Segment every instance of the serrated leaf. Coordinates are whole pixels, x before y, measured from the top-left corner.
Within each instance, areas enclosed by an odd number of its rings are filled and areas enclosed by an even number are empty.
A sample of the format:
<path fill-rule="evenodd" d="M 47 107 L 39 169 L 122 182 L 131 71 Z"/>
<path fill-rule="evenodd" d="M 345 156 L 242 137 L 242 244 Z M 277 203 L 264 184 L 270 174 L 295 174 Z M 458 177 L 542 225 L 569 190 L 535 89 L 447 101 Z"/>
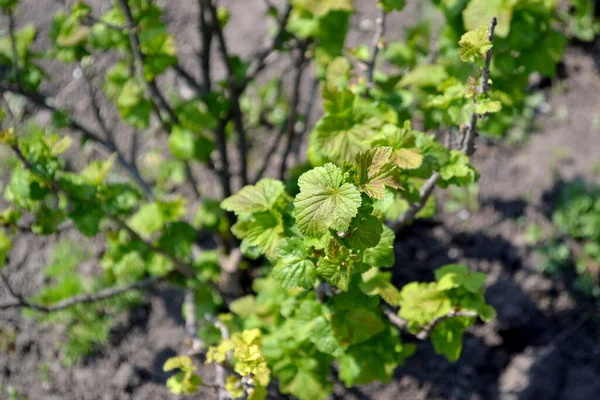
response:
<path fill-rule="evenodd" d="M 475 112 L 480 115 L 484 115 L 498 112 L 502 110 L 502 104 L 498 101 L 493 100 L 489 99 L 481 99 L 476 103 L 475 108 Z"/>
<path fill-rule="evenodd" d="M 442 179 L 448 184 L 455 184 L 461 186 L 465 186 L 476 181 L 479 176 L 478 174 L 469 163 L 469 157 L 457 150 L 452 150 L 450 154 L 450 158 L 447 164 L 440 168 L 439 172 Z"/>
<path fill-rule="evenodd" d="M 394 151 L 392 155 L 392 162 L 402 169 L 416 169 L 420 167 L 423 162 L 423 156 L 418 148 L 401 148 Z"/>
<path fill-rule="evenodd" d="M 459 359 L 463 346 L 463 335 L 465 331 L 472 323 L 473 319 L 466 317 L 455 317 L 438 323 L 431 334 L 431 339 L 436 353 L 444 355 L 449 361 L 453 362 Z"/>
<path fill-rule="evenodd" d="M 377 217 L 370 215 L 365 218 L 360 220 L 356 225 L 355 229 L 353 229 L 348 239 L 349 247 L 356 250 L 364 250 L 375 247 L 380 241 L 383 230 L 383 224 Z"/>
<path fill-rule="evenodd" d="M 316 16 L 323 16 L 333 11 L 343 11 L 352 12 L 354 9 L 353 4 L 353 0 L 292 0 L 291 2 L 294 8 L 303 9 L 311 13 Z"/>
<path fill-rule="evenodd" d="M 285 288 L 290 288 L 301 287 L 307 289 L 313 288 L 317 276 L 315 264 L 309 260 L 302 240 L 298 238 L 286 238 L 281 241 L 277 248 L 277 262 L 271 274 L 272 278 Z"/>
<path fill-rule="evenodd" d="M 443 65 L 433 64 L 420 64 L 414 68 L 402 78 L 398 85 L 401 87 L 411 86 L 423 88 L 428 87 L 435 87 L 448 78 L 448 73 Z"/>
<path fill-rule="evenodd" d="M 59 140 L 52 145 L 51 150 L 51 154 L 57 156 L 55 155 L 59 155 L 63 153 L 69 149 L 72 143 L 72 138 L 69 136 L 65 136 Z"/>
<path fill-rule="evenodd" d="M 342 345 L 347 346 L 357 344 L 365 341 L 384 330 L 385 326 L 380 317 L 373 311 L 363 307 L 336 312 L 332 315 L 331 322 L 333 332 L 336 338 Z"/>
<path fill-rule="evenodd" d="M 351 272 L 349 267 L 347 265 L 343 265 L 332 263 L 323 258 L 319 260 L 318 265 L 317 271 L 318 275 L 324 278 L 328 282 L 343 291 L 347 291 L 349 286 L 350 276 Z"/>
<path fill-rule="evenodd" d="M 248 224 L 244 240 L 248 244 L 253 247 L 257 247 L 261 253 L 266 255 L 269 259 L 273 259 L 279 242 L 283 236 L 283 224 L 280 215 L 267 211 L 264 212 L 255 213 L 250 223 Z"/>
<path fill-rule="evenodd" d="M 400 306 L 400 292 L 391 282 L 392 273 L 388 272 L 379 272 L 378 269 L 374 268 L 362 274 L 362 282 L 360 282 L 359 287 L 363 293 L 369 296 L 374 296 L 378 295 L 385 300 L 385 302 L 393 306 Z"/>
<path fill-rule="evenodd" d="M 394 265 L 395 258 L 393 246 L 395 235 L 391 229 L 384 225 L 382 233 L 378 244 L 374 247 L 366 249 L 363 255 L 364 262 L 365 262 L 371 266 L 378 267 L 390 267 Z"/>
<path fill-rule="evenodd" d="M 409 326 L 416 327 L 424 326 L 434 319 L 445 315 L 452 310 L 452 305 L 449 298 L 442 292 L 437 289 L 435 284 L 413 282 L 404 286 L 400 293 L 400 307 L 399 316 L 409 322 Z"/>
<path fill-rule="evenodd" d="M 450 264 L 436 270 L 435 273 L 436 281 L 438 282 L 437 286 L 438 290 L 448 290 L 463 287 L 469 291 L 475 293 L 479 291 L 483 286 L 487 276 L 482 272 L 471 273 L 466 266 L 458 264 Z"/>
<path fill-rule="evenodd" d="M 485 60 L 487 52 L 492 48 L 492 44 L 488 39 L 488 26 L 482 25 L 476 29 L 463 34 L 459 42 L 461 48 L 460 53 L 461 60 L 464 62 L 475 63 L 480 63 Z"/>
<path fill-rule="evenodd" d="M 477 29 L 480 25 L 490 23 L 493 17 L 497 18 L 498 22 L 495 30 L 495 34 L 500 37 L 506 37 L 509 33 L 513 10 L 516 2 L 512 0 L 471 0 L 465 8 L 462 13 L 465 28 L 471 31 Z"/>
<path fill-rule="evenodd" d="M 319 236 L 331 229 L 342 231 L 348 230 L 351 221 L 356 215 L 361 202 L 360 192 L 353 184 L 343 183 L 342 170 L 333 164 L 329 163 L 324 166 L 315 168 L 307 172 L 300 177 L 298 183 L 300 190 L 294 201 L 296 222 L 299 230 L 307 236 Z"/>
<path fill-rule="evenodd" d="M 355 165 L 357 172 L 357 183 L 370 198 L 383 199 L 385 196 L 385 186 L 399 189 L 401 186 L 398 181 L 398 171 L 394 164 L 389 163 L 392 153 L 392 147 L 380 147 L 359 153 L 355 157 Z"/>
<path fill-rule="evenodd" d="M 164 364 L 163 367 L 163 371 L 167 372 L 176 369 L 181 369 L 182 371 L 186 371 L 195 369 L 193 362 L 189 356 L 178 356 L 169 358 Z"/>
<path fill-rule="evenodd" d="M 236 215 L 245 214 L 249 214 L 260 211 L 268 211 L 274 206 L 278 199 L 284 192 L 284 184 L 273 179 L 265 178 L 260 181 L 255 185 L 249 185 L 244 187 L 237 193 L 227 198 L 221 203 L 221 207 L 226 210 L 234 212 Z"/>

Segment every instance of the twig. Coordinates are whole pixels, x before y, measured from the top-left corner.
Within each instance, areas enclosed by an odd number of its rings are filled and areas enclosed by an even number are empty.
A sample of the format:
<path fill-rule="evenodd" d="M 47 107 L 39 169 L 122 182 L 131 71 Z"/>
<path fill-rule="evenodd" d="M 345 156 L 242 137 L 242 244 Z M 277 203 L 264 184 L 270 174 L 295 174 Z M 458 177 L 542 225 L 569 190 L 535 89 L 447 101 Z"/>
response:
<path fill-rule="evenodd" d="M 192 351 L 199 351 L 202 347 L 202 343 L 197 334 L 197 328 L 198 330 L 196 315 L 196 300 L 194 290 L 190 288 L 188 288 L 185 293 L 184 301 L 185 313 L 185 323 L 186 331 L 191 340 L 192 344 Z"/>
<path fill-rule="evenodd" d="M 394 231 L 397 231 L 405 225 L 413 220 L 418 213 L 426 204 L 429 198 L 433 192 L 440 177 L 439 171 L 438 173 L 436 170 L 424 184 L 421 188 L 420 191 L 419 201 L 410 204 L 409 209 L 404 212 L 397 220 L 390 224 L 390 228 Z"/>
<path fill-rule="evenodd" d="M 281 127 L 276 137 L 273 141 L 269 149 L 264 157 L 262 165 L 256 175 L 253 181 L 255 183 L 259 181 L 264 175 L 268 167 L 269 167 L 272 156 L 276 153 L 283 138 L 288 129 L 289 120 L 286 120 Z"/>
<path fill-rule="evenodd" d="M 207 13 L 204 0 L 198 0 L 199 13 L 198 18 L 198 25 L 202 46 L 199 53 L 200 59 L 199 59 L 204 86 L 207 92 L 211 91 L 212 83 L 211 79 L 210 58 L 211 48 L 213 36 L 213 27 L 211 23 L 211 19 L 207 17 L 206 12 Z"/>
<path fill-rule="evenodd" d="M 204 3 L 211 16 L 212 24 L 218 41 L 220 54 L 227 71 L 228 90 L 229 90 L 231 106 L 231 115 L 237 135 L 238 143 L 238 155 L 240 159 L 240 175 L 243 186 L 247 185 L 249 181 L 248 172 L 248 165 L 247 156 L 248 150 L 246 134 L 243 120 L 243 116 L 240 105 L 240 99 L 241 91 L 238 86 L 238 82 L 233 67 L 224 34 L 218 22 L 217 11 L 211 0 L 204 0 Z"/>
<path fill-rule="evenodd" d="M 296 139 L 293 148 L 294 158 L 297 163 L 300 158 L 300 152 L 303 139 L 304 136 L 308 130 L 309 125 L 314 108 L 315 101 L 317 97 L 318 87 L 319 89 L 320 81 L 315 78 L 312 82 L 308 101 L 304 110 L 303 116 L 304 122 L 303 126 L 300 132 L 296 135 Z"/>
<path fill-rule="evenodd" d="M 18 86 L 22 88 L 22 83 L 21 83 L 19 71 L 19 57 L 16 45 L 15 30 L 15 24 L 14 17 L 12 9 L 9 8 L 7 11 L 7 15 L 9 22 L 9 33 L 10 41 L 12 56 L 13 71 L 15 76 L 15 80 Z"/>
<path fill-rule="evenodd" d="M 224 389 L 227 376 L 227 372 L 224 366 L 218 363 L 215 363 L 215 371 L 216 373 L 214 386 L 221 388 L 218 392 L 218 399 L 222 400 L 230 398 L 229 394 Z M 216 317 L 210 314 L 206 314 L 205 319 L 211 323 L 220 330 L 222 339 L 225 340 L 230 338 L 229 330 L 225 324 L 220 320 Z M 231 352 L 229 352 L 227 356 L 229 363 L 231 360 Z"/>
<path fill-rule="evenodd" d="M 0 91 L 5 91 L 20 95 L 26 98 L 38 106 L 54 113 L 61 111 L 52 105 L 52 100 L 43 94 L 29 92 L 5 82 L 0 82 Z M 68 126 L 73 130 L 78 132 L 86 139 L 100 146 L 110 153 L 114 153 L 117 149 L 107 140 L 103 139 L 97 134 L 77 120 L 70 116 Z M 138 176 L 139 170 L 136 173 L 136 167 L 121 157 L 117 159 L 120 164 L 128 173 L 142 188 L 148 199 L 150 199 L 151 190 L 143 185 Z"/>
<path fill-rule="evenodd" d="M 145 85 L 153 102 L 169 115 L 172 121 L 176 122 L 177 118 L 173 110 L 163 97 L 158 88 L 154 79 L 150 80 L 145 79 L 144 68 L 144 56 L 141 51 L 140 42 L 138 35 L 135 29 L 133 29 L 136 25 L 130 8 L 126 0 L 118 0 L 121 9 L 128 25 L 130 46 L 133 56 L 137 75 Z"/>
<path fill-rule="evenodd" d="M 266 60 L 274 51 L 282 45 L 286 32 L 286 26 L 290 16 L 293 7 L 289 1 L 287 1 L 281 18 L 279 19 L 278 30 L 269 46 L 257 53 L 252 64 L 255 66 L 245 79 L 241 87 L 245 87 L 250 81 L 254 80 L 257 76 L 266 66 Z"/>
<path fill-rule="evenodd" d="M 397 220 L 389 225 L 392 230 L 397 231 L 407 224 L 411 222 L 419 211 L 424 207 L 432 193 L 440 177 L 439 172 L 434 172 L 430 178 L 425 183 L 421 189 L 419 201 L 410 205 L 408 210 L 403 213 Z M 471 116 L 470 124 L 466 129 L 461 151 L 468 156 L 472 155 L 475 150 L 475 146 L 474 142 L 477 135 L 477 121 L 479 117 L 474 111 Z M 490 86 L 489 81 L 490 68 L 492 56 L 491 48 L 486 54 L 485 66 L 482 73 L 482 82 L 478 92 L 484 93 L 488 91 Z M 494 36 L 494 32 L 497 22 L 496 16 L 491 21 L 489 29 L 488 40 L 492 41 Z"/>
<path fill-rule="evenodd" d="M 146 80 L 144 72 L 144 56 L 141 51 L 139 38 L 136 30 L 131 29 L 136 25 L 130 8 L 126 0 L 118 0 L 127 22 L 129 26 L 129 37 L 131 50 L 134 58 L 134 64 L 138 77 L 144 84 L 150 96 L 152 105 L 155 109 L 156 113 L 164 128 L 169 134 L 171 131 L 171 124 L 166 122 L 162 116 L 161 111 L 165 111 L 168 115 L 172 123 L 178 123 L 179 121 L 177 116 L 160 92 L 154 79 Z M 199 198 L 200 194 L 197 181 L 187 160 L 184 164 L 187 177 L 191 187 L 196 197 Z"/>
<path fill-rule="evenodd" d="M 186 81 L 188 85 L 192 87 L 197 93 L 201 97 L 206 95 L 209 90 L 205 85 L 201 85 L 183 66 L 179 64 L 175 64 L 173 67 L 174 71 L 182 78 Z"/>
<path fill-rule="evenodd" d="M 96 94 L 94 90 L 91 78 L 84 67 L 80 65 L 81 68 L 88 87 L 88 92 L 93 112 L 94 117 L 108 141 L 109 146 L 117 155 L 118 162 L 127 169 L 132 177 L 143 190 L 148 200 L 152 201 L 154 198 L 151 187 L 143 178 L 134 161 L 128 162 L 118 148 L 113 135 L 101 115 L 101 110 L 96 98 Z"/>
<path fill-rule="evenodd" d="M 428 324 L 419 332 L 414 336 L 420 340 L 427 340 L 437 325 L 449 319 L 456 317 L 468 317 L 477 318 L 478 314 L 476 312 L 468 311 L 450 311 L 449 313 L 433 320 Z M 388 308 L 384 308 L 383 312 L 390 322 L 393 325 L 401 331 L 409 333 L 408 328 L 408 323 L 397 315 L 394 311 Z"/>
<path fill-rule="evenodd" d="M 225 133 L 226 127 L 229 121 L 227 117 L 218 122 L 220 123 L 215 130 L 215 139 L 217 151 L 219 153 L 220 163 L 220 167 L 217 171 L 220 179 L 223 193 L 223 197 L 228 197 L 232 195 L 231 178 L 231 174 L 229 168 L 229 158 L 227 149 L 227 145 Z"/>
<path fill-rule="evenodd" d="M 471 115 L 470 123 L 466 134 L 462 152 L 469 156 L 473 154 L 475 150 L 475 139 L 477 136 L 477 121 L 479 116 L 474 110 Z M 490 48 L 486 54 L 485 61 L 485 65 L 483 69 L 480 85 L 477 93 L 481 94 L 487 93 L 490 87 L 490 69 L 493 52 L 493 48 Z M 489 28 L 488 39 L 491 43 L 493 41 L 495 28 L 497 24 L 497 18 L 493 16 Z M 475 104 L 476 106 L 476 99 Z"/>
<path fill-rule="evenodd" d="M 386 13 L 382 6 L 381 15 L 376 20 L 376 29 L 372 44 L 371 45 L 371 58 L 368 63 L 367 76 L 367 84 L 372 87 L 374 80 L 374 74 L 378 53 L 380 49 L 381 44 L 381 40 L 385 32 Z"/>
<path fill-rule="evenodd" d="M 287 141 L 280 165 L 279 178 L 284 181 L 287 168 L 287 162 L 292 150 L 293 144 L 296 138 L 296 124 L 298 116 L 298 110 L 301 94 L 301 86 L 303 73 L 305 69 L 307 59 L 305 54 L 307 43 L 305 43 L 300 46 L 299 51 L 300 53 L 295 66 L 295 74 L 293 82 L 292 97 L 290 105 L 290 112 L 287 125 L 288 130 L 287 135 Z"/>
<path fill-rule="evenodd" d="M 3 284 L 14 301 L 0 304 L 0 310 L 4 310 L 12 308 L 29 308 L 38 311 L 47 313 L 59 311 L 84 303 L 91 303 L 96 302 L 114 297 L 134 289 L 143 289 L 153 285 L 165 279 L 160 277 L 149 277 L 127 285 L 122 285 L 102 290 L 96 293 L 84 294 L 71 297 L 60 301 L 49 306 L 46 306 L 28 301 L 21 295 L 16 293 L 9 283 L 6 277 L 0 273 L 0 278 Z"/>

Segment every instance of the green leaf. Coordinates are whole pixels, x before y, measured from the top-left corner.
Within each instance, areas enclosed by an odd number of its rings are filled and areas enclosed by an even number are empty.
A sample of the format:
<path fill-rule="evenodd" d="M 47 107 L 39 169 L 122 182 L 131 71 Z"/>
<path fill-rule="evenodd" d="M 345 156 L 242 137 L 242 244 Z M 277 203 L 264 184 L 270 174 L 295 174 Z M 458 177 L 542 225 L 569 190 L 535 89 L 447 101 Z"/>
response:
<path fill-rule="evenodd" d="M 496 113 L 502 110 L 502 105 L 499 101 L 495 101 L 490 99 L 481 99 L 476 103 L 475 108 L 475 112 L 480 115 L 484 115 L 489 114 Z"/>
<path fill-rule="evenodd" d="M 359 153 L 355 157 L 355 165 L 357 172 L 356 180 L 359 187 L 371 198 L 382 199 L 385 197 L 385 187 L 390 187 L 398 189 L 401 187 L 398 181 L 398 171 L 394 164 L 389 163 L 392 153 L 392 147 L 380 147 Z"/>
<path fill-rule="evenodd" d="M 177 356 L 169 358 L 164 364 L 163 367 L 163 371 L 167 372 L 175 369 L 179 369 L 185 372 L 195 369 L 193 362 L 189 356 Z"/>
<path fill-rule="evenodd" d="M 401 80 L 398 85 L 401 87 L 405 87 L 410 86 L 422 88 L 429 87 L 435 87 L 448 78 L 448 74 L 444 66 L 436 64 L 420 64 L 407 73 Z"/>
<path fill-rule="evenodd" d="M 353 4 L 353 0 L 292 0 L 291 2 L 294 7 L 298 9 L 303 9 L 310 12 L 316 16 L 322 16 L 329 13 L 333 11 L 343 11 L 352 12 L 354 9 Z"/>
<path fill-rule="evenodd" d="M 455 184 L 459 186 L 465 186 L 475 182 L 479 177 L 479 175 L 469 163 L 469 157 L 457 150 L 452 150 L 450 154 L 450 159 L 448 163 L 439 169 L 440 176 L 445 183 L 440 186 L 445 187 L 449 184 Z"/>
<path fill-rule="evenodd" d="M 225 210 L 234 212 L 236 215 L 245 214 L 249 214 L 260 211 L 267 211 L 273 208 L 278 199 L 284 192 L 284 187 L 282 182 L 266 178 L 260 181 L 255 185 L 249 185 L 244 187 L 237 193 L 227 198 L 221 203 L 221 207 Z"/>
<path fill-rule="evenodd" d="M 383 230 L 383 224 L 378 218 L 372 215 L 370 215 L 365 218 L 361 219 L 356 225 L 355 229 L 353 229 L 348 239 L 349 248 L 360 251 L 375 247 L 380 241 Z"/>
<path fill-rule="evenodd" d="M 273 259 L 279 242 L 283 236 L 284 227 L 280 215 L 267 211 L 263 212 L 255 213 L 250 223 L 248 224 L 244 241 L 249 245 L 253 247 L 257 247 L 261 253 L 266 255 L 269 259 Z"/>
<path fill-rule="evenodd" d="M 6 260 L 7 254 L 10 250 L 12 247 L 12 242 L 9 237 L 8 237 L 4 231 L 0 230 L 0 271 L 4 266 L 4 264 Z"/>
<path fill-rule="evenodd" d="M 381 0 L 379 3 L 385 12 L 391 12 L 392 10 L 401 11 L 403 10 L 406 4 L 406 0 Z"/>
<path fill-rule="evenodd" d="M 356 215 L 361 202 L 360 192 L 353 184 L 344 183 L 341 169 L 330 163 L 323 167 L 319 167 L 307 172 L 300 177 L 298 183 L 300 192 L 294 201 L 296 220 L 299 230 L 307 236 L 319 236 L 331 229 L 342 231 L 348 230 L 351 221 Z"/>
<path fill-rule="evenodd" d="M 309 259 L 302 240 L 298 238 L 287 238 L 280 241 L 277 250 L 277 262 L 271 274 L 272 278 L 285 288 L 290 288 L 301 287 L 307 289 L 312 288 L 316 280 L 316 268 L 313 262 Z"/>
<path fill-rule="evenodd" d="M 73 220 L 79 231 L 86 236 L 91 237 L 95 236 L 99 231 L 100 222 L 104 217 L 104 212 L 100 206 L 81 203 L 77 203 L 74 209 L 69 213 L 69 217 Z"/>
<path fill-rule="evenodd" d="M 459 42 L 461 48 L 460 53 L 461 61 L 478 64 L 485 60 L 487 52 L 492 48 L 492 44 L 488 39 L 488 28 L 486 25 L 482 25 L 475 30 L 470 31 L 463 34 Z"/>
<path fill-rule="evenodd" d="M 350 277 L 351 271 L 349 267 L 345 265 L 341 265 L 334 263 L 330 262 L 323 258 L 321 258 L 318 263 L 317 273 L 322 277 L 328 282 L 343 291 L 347 291 L 349 286 Z"/>
<path fill-rule="evenodd" d="M 450 264 L 436 270 L 435 273 L 436 281 L 438 282 L 437 286 L 438 290 L 448 290 L 456 288 L 463 287 L 469 291 L 475 293 L 479 291 L 483 286 L 485 282 L 486 276 L 485 274 L 480 272 L 471 274 L 466 266 L 458 264 Z"/>
<path fill-rule="evenodd" d="M 372 266 L 379 267 L 389 267 L 393 266 L 395 261 L 393 245 L 395 237 L 394 232 L 384 224 L 382 233 L 378 244 L 374 247 L 366 249 L 363 255 L 364 262 Z"/>
<path fill-rule="evenodd" d="M 465 27 L 470 31 L 476 30 L 481 24 L 489 24 L 494 16 L 498 19 L 498 23 L 495 30 L 495 34 L 500 37 L 506 37 L 510 31 L 512 15 L 514 6 L 518 3 L 512 0 L 471 0 L 463 11 L 462 15 Z"/>
<path fill-rule="evenodd" d="M 375 268 L 374 268 L 362 274 L 362 282 L 360 282 L 359 287 L 363 293 L 369 296 L 380 296 L 389 304 L 393 306 L 400 306 L 400 292 L 391 282 L 392 272 L 380 272 Z"/>
<path fill-rule="evenodd" d="M 385 326 L 380 317 L 371 310 L 363 307 L 335 312 L 332 316 L 331 321 L 333 332 L 337 340 L 344 346 L 352 345 L 363 342 L 375 335 L 384 330 Z"/>
<path fill-rule="evenodd" d="M 404 286 L 400 293 L 400 307 L 399 316 L 409 322 L 409 328 L 418 328 L 426 325 L 434 319 L 445 315 L 452 310 L 452 305 L 448 297 L 437 289 L 435 284 L 413 282 Z"/>
<path fill-rule="evenodd" d="M 196 135 L 190 130 L 178 126 L 174 126 L 169 136 L 168 143 L 169 149 L 174 156 L 181 160 L 187 160 L 196 159 L 205 162 L 209 162 L 211 153 L 214 149 L 214 144 L 208 139 L 201 135 Z"/>
<path fill-rule="evenodd" d="M 449 361 L 453 362 L 459 359 L 463 346 L 463 335 L 465 331 L 472 323 L 473 319 L 466 317 L 454 317 L 441 322 L 434 329 L 431 334 L 431 339 L 436 353 L 444 355 Z"/>
<path fill-rule="evenodd" d="M 401 148 L 394 151 L 392 155 L 392 161 L 399 167 L 403 169 L 415 169 L 420 167 L 423 161 L 423 156 L 418 148 Z"/>

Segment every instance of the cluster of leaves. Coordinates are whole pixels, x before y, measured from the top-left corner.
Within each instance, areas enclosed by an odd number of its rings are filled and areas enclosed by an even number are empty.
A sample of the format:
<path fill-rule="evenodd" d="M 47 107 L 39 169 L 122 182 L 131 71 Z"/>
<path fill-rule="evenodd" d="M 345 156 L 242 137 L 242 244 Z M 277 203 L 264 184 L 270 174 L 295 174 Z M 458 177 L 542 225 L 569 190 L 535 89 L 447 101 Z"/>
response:
<path fill-rule="evenodd" d="M 450 124 L 459 124 L 464 118 L 465 107 L 464 93 L 470 86 L 464 84 L 471 71 L 455 62 L 459 55 L 465 60 L 474 54 L 468 49 L 457 47 L 458 40 L 468 31 L 475 31 L 483 22 L 495 16 L 499 19 L 494 42 L 495 55 L 490 74 L 496 88 L 490 92 L 490 98 L 501 103 L 503 109 L 482 124 L 481 131 L 488 135 L 503 136 L 523 118 L 528 118 L 529 96 L 536 94 L 525 92 L 533 73 L 550 78 L 556 76 L 557 66 L 561 61 L 569 38 L 574 36 L 581 40 L 592 41 L 598 31 L 598 22 L 594 19 L 594 2 L 574 0 L 565 6 L 557 1 L 525 0 L 431 0 L 441 14 L 444 22 L 440 25 L 438 16 L 429 9 L 430 21 L 421 21 L 406 29 L 406 39 L 388 44 L 384 50 L 384 56 L 398 68 L 398 72 L 377 74 L 376 84 L 389 95 L 395 95 L 401 108 L 409 108 L 423 119 L 426 128 L 431 129 Z M 427 9 L 428 1 L 422 6 Z M 433 50 L 436 57 L 430 56 Z"/>
<path fill-rule="evenodd" d="M 564 278 L 574 274 L 573 284 L 574 289 L 582 295 L 595 299 L 600 298 L 600 286 L 597 281 L 600 277 L 600 224 L 600 188 L 587 184 L 580 179 L 567 184 L 561 189 L 552 213 L 552 221 L 559 234 L 549 238 L 544 238 L 543 229 L 535 224 L 529 226 L 530 239 L 540 245 L 538 251 L 545 257 L 540 269 L 555 276 Z"/>
<path fill-rule="evenodd" d="M 285 182 L 265 177 L 232 195 L 227 142 L 235 135 L 243 152 L 244 128 L 274 127 L 291 133 L 291 147 L 299 120 L 288 120 L 297 110 L 285 100 L 281 77 L 256 89 L 249 74 L 252 63 L 230 54 L 219 44 L 230 76 L 212 84 L 208 80 L 189 97 L 171 90 L 167 99 L 158 90 L 157 81 L 169 71 L 182 74 L 186 81 L 194 81 L 179 64 L 174 37 L 168 32 L 162 10 L 152 0 L 114 0 L 99 17 L 82 1 L 56 14 L 50 30 L 51 48 L 41 54 L 31 49 L 37 31 L 30 25 L 0 38 L 0 84 L 53 112 L 54 128 L 70 128 L 113 155 L 93 162 L 77 173 L 66 160 L 74 140 L 28 122 L 1 131 L 0 141 L 18 156 L 3 194 L 10 207 L 0 212 L 0 269 L 11 248 L 11 235 L 25 225 L 38 235 L 55 234 L 71 224 L 88 239 L 103 234 L 106 240 L 96 277 L 83 277 L 78 267 L 83 258 L 60 246 L 55 261 L 45 269 L 51 283 L 29 300 L 46 307 L 76 295 L 139 281 L 152 275 L 192 290 L 197 320 L 206 321 L 197 334 L 210 348 L 206 361 L 224 364 L 232 371 L 224 386 L 235 397 L 265 398 L 267 385 L 276 378 L 280 391 L 304 399 L 324 399 L 332 392 L 332 364 L 337 362 L 339 378 L 348 386 L 392 379 L 393 370 L 416 350 L 386 316 L 395 309 L 410 333 L 431 338 L 437 352 L 454 361 L 460 356 L 463 332 L 479 318 L 487 322 L 494 314 L 483 298 L 484 275 L 457 264 L 437 269 L 434 283 L 409 283 L 400 290 L 392 283 L 395 235 L 385 222 L 396 220 L 422 201 L 417 218 L 435 213 L 434 197 L 422 198 L 421 190 L 428 182 L 441 188 L 473 187 L 479 176 L 471 164 L 464 142 L 444 145 L 430 130 L 449 127 L 475 130 L 474 121 L 492 115 L 484 130 L 494 134 L 504 132 L 522 112 L 527 77 L 534 72 L 552 76 L 567 39 L 554 28 L 556 2 L 495 0 L 434 1 L 445 17 L 436 57 L 431 57 L 430 44 L 436 39 L 427 22 L 408 28 L 406 40 L 387 44 L 381 39 L 374 47 L 398 70 L 385 72 L 378 69 L 375 50 L 365 46 L 343 50 L 354 7 L 352 0 L 290 0 L 289 19 L 275 8 L 268 13 L 284 23 L 272 51 L 301 51 L 301 69 L 305 58 L 315 61 L 325 110 L 308 139 L 308 163 L 291 171 Z M 105 96 L 137 136 L 157 122 L 167 135 L 164 148 L 157 146 L 144 154 L 144 166 L 138 170 L 134 154 L 129 161 L 119 149 L 95 102 L 91 101 L 102 135 L 97 135 L 38 92 L 46 77 L 39 61 L 44 58 L 58 60 L 81 69 L 95 99 L 94 83 L 99 79 Z M 65 322 L 69 339 L 64 348 L 69 363 L 92 351 L 95 343 L 106 341 L 113 321 L 109 316 L 133 304 L 138 297 L 131 292 L 92 304 L 81 304 L 47 315 L 35 314 L 40 320 Z M 237 237 L 252 284 L 252 294 L 231 300 L 222 296 L 216 285 L 228 273 L 223 262 L 226 247 L 238 245 L 229 232 Z M 174 394 L 193 394 L 203 383 L 191 358 L 184 356 L 167 361 L 164 370 L 179 370 L 166 383 Z M 184 197 L 180 186 L 189 182 L 198 191 L 190 164 L 202 165 L 219 177 L 226 200 Z M 207 0 L 201 2 L 203 39 L 220 41 L 229 14 Z M 491 45 L 487 23 L 495 13 L 500 18 L 493 50 L 498 56 L 491 69 L 495 90 L 482 89 L 491 83 L 467 78 L 484 68 Z M 114 62 L 101 79 L 93 73 L 97 54 L 111 52 Z M 213 233 L 223 249 L 195 251 L 203 234 Z M 383 0 L 378 3 L 384 13 L 403 10 L 404 0 Z M 13 13 L 17 0 L 0 0 L 0 9 Z M 228 325 L 225 336 L 208 317 L 221 312 L 218 323 Z M 120 164 L 136 184 L 124 181 L 115 168 Z M 585 30 L 587 20 L 583 16 L 575 26 Z M 217 24 L 205 23 L 212 10 Z M 586 15 L 588 9 L 578 8 L 577 15 Z"/>

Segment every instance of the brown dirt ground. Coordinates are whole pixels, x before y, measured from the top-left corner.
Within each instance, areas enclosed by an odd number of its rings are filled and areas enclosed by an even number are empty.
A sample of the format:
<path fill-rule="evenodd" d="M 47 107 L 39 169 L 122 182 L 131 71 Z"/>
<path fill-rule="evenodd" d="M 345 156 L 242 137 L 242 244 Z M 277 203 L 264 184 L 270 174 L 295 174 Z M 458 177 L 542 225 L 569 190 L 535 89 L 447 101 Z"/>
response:
<path fill-rule="evenodd" d="M 547 112 L 538 118 L 539 127 L 527 143 L 519 147 L 510 147 L 504 144 L 482 144 L 475 156 L 475 163 L 481 174 L 480 210 L 466 217 L 443 212 L 430 221 L 419 222 L 397 236 L 395 283 L 401 285 L 412 280 L 431 280 L 433 269 L 450 262 L 464 262 L 472 269 L 488 273 L 488 300 L 498 309 L 498 319 L 490 324 L 477 326 L 466 335 L 463 356 L 455 365 L 434 354 L 430 343 L 419 343 L 417 354 L 398 370 L 392 382 L 349 389 L 337 385 L 333 399 L 511 399 L 586 400 L 600 397 L 600 349 L 598 331 L 579 315 L 591 307 L 569 293 L 563 282 L 553 280 L 536 271 L 536 256 L 526 242 L 522 220 L 528 217 L 528 206 L 543 206 L 560 181 L 568 181 L 580 176 L 600 184 L 600 176 L 593 174 L 600 162 L 600 82 L 599 65 L 600 43 L 593 46 L 571 46 L 565 57 L 566 78 L 547 89 Z M 108 344 L 73 368 L 64 368 L 60 362 L 56 344 L 62 340 L 61 329 L 53 327 L 41 327 L 14 311 L 0 313 L 0 327 L 12 327 L 17 333 L 15 349 L 0 354 L 0 397 L 4 398 L 8 384 L 30 399 L 174 399 L 165 388 L 166 377 L 161 368 L 164 360 L 182 350 L 185 334 L 181 312 L 182 294 L 175 289 L 161 288 L 146 296 L 145 304 L 121 318 Z M 17 238 L 7 271 L 17 290 L 23 293 L 33 292 L 45 283 L 39 269 L 48 262 L 57 237 L 38 238 L 30 234 Z M 235 53 L 247 56 L 263 43 L 267 28 L 262 22 L 263 2 L 258 0 L 236 1 L 222 1 L 232 9 L 232 18 L 227 33 Z M 194 50 L 198 44 L 194 31 L 196 2 L 189 0 L 168 3 L 167 12 L 170 28 L 177 34 L 181 58 L 190 70 L 194 69 Z M 48 65 L 53 82 L 45 89 L 53 93 L 59 92 L 62 105 L 73 107 L 79 113 L 85 113 L 87 106 L 81 94 L 83 83 L 72 78 L 72 70 L 53 62 Z M 358 2 L 349 43 L 368 43 L 373 34 L 374 2 L 364 0 Z M 41 31 L 47 30 L 57 2 L 49 0 L 26 0 L 18 21 L 34 21 Z M 419 14 L 414 5 L 390 20 L 390 36 L 398 36 L 402 25 Z M 203 392 L 190 398 L 209 399 L 215 396 L 210 392 Z M 14 270 L 26 254 L 29 260 L 20 270 Z M 118 134 L 126 144 L 127 130 L 120 127 Z M 92 2 L 99 10 L 109 2 L 97 0 Z M 106 116 L 115 115 L 109 107 Z"/>

